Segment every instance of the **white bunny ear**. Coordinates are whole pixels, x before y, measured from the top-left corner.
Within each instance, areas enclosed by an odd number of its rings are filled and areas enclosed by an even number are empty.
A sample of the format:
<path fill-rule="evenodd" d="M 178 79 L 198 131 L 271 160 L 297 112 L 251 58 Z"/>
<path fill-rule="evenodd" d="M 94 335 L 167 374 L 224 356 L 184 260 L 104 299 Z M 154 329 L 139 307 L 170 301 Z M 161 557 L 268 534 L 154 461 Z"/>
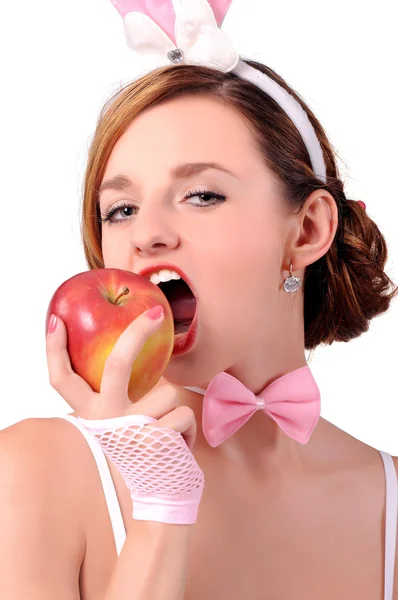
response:
<path fill-rule="evenodd" d="M 130 12 L 124 18 L 124 27 L 126 39 L 129 47 L 133 52 L 135 56 L 134 64 L 136 76 L 142 76 L 143 74 L 160 67 L 171 64 L 170 60 L 167 55 L 169 51 L 176 49 L 175 45 L 166 34 L 151 18 L 144 14 L 137 12 Z"/>
<path fill-rule="evenodd" d="M 212 8 L 207 0 L 174 0 L 174 6 L 176 13 L 176 22 L 175 29 L 177 45 L 184 51 L 184 58 L 187 63 L 211 67 L 226 72 L 231 71 L 237 64 L 239 60 L 239 55 L 228 38 L 218 27 Z"/>

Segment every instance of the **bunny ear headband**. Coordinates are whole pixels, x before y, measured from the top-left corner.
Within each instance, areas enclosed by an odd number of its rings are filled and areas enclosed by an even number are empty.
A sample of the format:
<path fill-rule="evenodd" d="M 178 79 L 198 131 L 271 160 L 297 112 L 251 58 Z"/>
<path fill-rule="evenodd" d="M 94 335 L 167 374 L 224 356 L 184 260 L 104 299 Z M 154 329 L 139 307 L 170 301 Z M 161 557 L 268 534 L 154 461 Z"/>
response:
<path fill-rule="evenodd" d="M 124 20 L 125 33 L 128 45 L 134 54 L 133 77 L 138 78 L 161 66 L 180 63 L 210 67 L 226 73 L 231 72 L 252 83 L 272 97 L 288 115 L 296 126 L 308 150 L 314 174 L 326 184 L 326 168 L 320 143 L 306 113 L 298 102 L 284 89 L 271 78 L 242 61 L 230 40 L 220 28 L 233 0 L 110 0 Z"/>

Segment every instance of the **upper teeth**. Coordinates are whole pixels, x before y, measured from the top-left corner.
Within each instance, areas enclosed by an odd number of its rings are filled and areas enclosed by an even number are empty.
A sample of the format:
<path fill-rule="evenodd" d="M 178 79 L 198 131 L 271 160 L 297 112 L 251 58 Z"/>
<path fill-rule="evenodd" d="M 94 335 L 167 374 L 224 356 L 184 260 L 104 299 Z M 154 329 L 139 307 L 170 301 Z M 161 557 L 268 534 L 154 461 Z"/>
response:
<path fill-rule="evenodd" d="M 165 269 L 160 270 L 160 271 L 152 273 L 149 278 L 151 282 L 157 285 L 161 282 L 166 282 L 172 280 L 176 280 L 181 279 L 180 275 L 174 271 L 166 269 Z"/>

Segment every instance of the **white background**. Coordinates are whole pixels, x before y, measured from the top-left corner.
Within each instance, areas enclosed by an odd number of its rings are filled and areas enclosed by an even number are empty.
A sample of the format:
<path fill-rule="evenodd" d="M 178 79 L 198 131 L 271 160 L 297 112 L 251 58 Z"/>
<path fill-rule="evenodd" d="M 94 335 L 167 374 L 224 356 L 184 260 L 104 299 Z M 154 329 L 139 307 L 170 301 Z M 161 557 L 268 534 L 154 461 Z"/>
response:
<path fill-rule="evenodd" d="M 122 20 L 109 0 L 71 0 L 61 3 L 45 0 L 3 3 L 0 12 L 0 55 L 2 78 L 0 101 L 1 129 L 1 295 L 1 374 L 0 429 L 31 416 L 58 416 L 72 410 L 49 384 L 45 347 L 44 321 L 50 297 L 63 281 L 87 269 L 79 233 L 83 175 L 88 147 L 102 103 L 129 77 L 129 51 L 123 34 Z M 393 57 L 398 55 L 394 0 L 381 0 L 375 5 L 357 0 L 335 0 L 331 3 L 312 0 L 274 2 L 259 0 L 234 0 L 223 27 L 242 55 L 261 60 L 276 70 L 300 93 L 317 115 L 342 159 L 347 195 L 366 202 L 369 215 L 376 221 L 387 239 L 390 255 L 386 269 L 393 281 L 398 281 L 398 203 L 396 182 L 398 122 L 396 106 L 397 67 Z M 397 335 L 398 331 L 398 300 L 386 314 L 373 320 L 367 333 L 350 342 L 317 349 L 310 365 L 322 393 L 322 416 L 366 443 L 398 455 Z"/>

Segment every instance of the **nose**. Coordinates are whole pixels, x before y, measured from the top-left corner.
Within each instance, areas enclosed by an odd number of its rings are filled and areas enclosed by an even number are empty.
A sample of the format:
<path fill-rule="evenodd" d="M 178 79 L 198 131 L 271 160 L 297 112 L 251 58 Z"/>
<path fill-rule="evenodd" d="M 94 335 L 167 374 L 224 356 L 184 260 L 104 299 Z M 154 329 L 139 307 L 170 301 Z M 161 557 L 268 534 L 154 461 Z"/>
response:
<path fill-rule="evenodd" d="M 143 202 L 137 214 L 134 219 L 134 225 L 132 229 L 131 239 L 131 243 L 134 249 L 134 254 L 142 257 L 155 255 L 165 250 L 173 250 L 178 244 L 178 236 L 176 231 L 172 224 L 172 216 L 166 214 L 167 210 L 171 210 L 152 203 L 148 202 Z"/>

